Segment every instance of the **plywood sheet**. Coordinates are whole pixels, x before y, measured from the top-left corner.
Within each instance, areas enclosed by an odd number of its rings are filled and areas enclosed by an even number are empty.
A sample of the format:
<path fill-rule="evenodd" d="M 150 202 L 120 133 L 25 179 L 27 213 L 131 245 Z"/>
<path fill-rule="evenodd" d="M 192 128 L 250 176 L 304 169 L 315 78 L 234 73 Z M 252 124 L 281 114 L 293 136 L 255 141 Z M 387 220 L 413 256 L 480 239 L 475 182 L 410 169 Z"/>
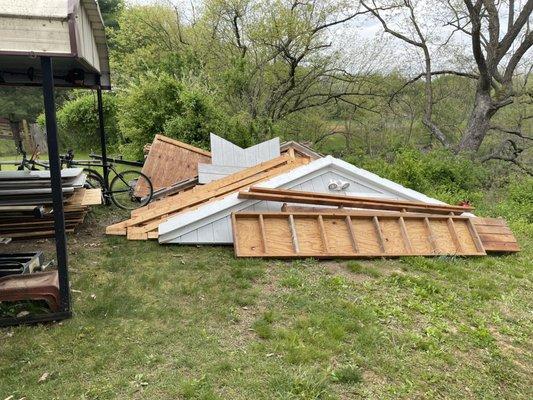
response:
<path fill-rule="evenodd" d="M 390 214 L 377 212 L 348 214 L 342 213 L 290 213 L 282 212 L 260 213 L 236 212 L 232 216 L 236 256 L 241 257 L 301 258 L 307 257 L 326 258 L 388 257 L 404 256 L 473 255 L 484 255 L 485 253 L 469 218 L 460 216 L 425 215 L 405 213 Z M 462 239 L 461 246 L 452 238 L 458 234 Z M 453 220 L 453 225 L 448 223 Z"/>
<path fill-rule="evenodd" d="M 198 174 L 198 163 L 209 163 L 211 159 L 210 153 L 206 151 L 179 141 L 160 135 L 156 135 L 152 144 L 144 165 L 141 171 L 149 177 L 152 183 L 154 191 L 162 189 L 184 180 L 196 177 Z M 142 181 L 136 192 L 139 196 L 147 195 L 147 188 Z"/>

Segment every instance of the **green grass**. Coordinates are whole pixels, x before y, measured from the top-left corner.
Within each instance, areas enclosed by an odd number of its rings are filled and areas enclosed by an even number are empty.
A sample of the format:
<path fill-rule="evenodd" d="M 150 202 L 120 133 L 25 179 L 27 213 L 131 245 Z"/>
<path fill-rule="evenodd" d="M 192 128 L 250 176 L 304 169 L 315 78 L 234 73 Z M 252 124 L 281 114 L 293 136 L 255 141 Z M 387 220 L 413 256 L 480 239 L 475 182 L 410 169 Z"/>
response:
<path fill-rule="evenodd" d="M 94 230 L 69 237 L 74 318 L 58 324 L 0 329 L 0 400 L 8 397 L 34 399 L 403 399 L 455 398 L 460 399 L 529 399 L 533 396 L 532 385 L 532 235 L 520 231 L 519 238 L 524 251 L 516 255 L 478 258 L 413 258 L 348 262 L 304 260 L 289 262 L 235 259 L 230 247 L 161 246 L 154 242 L 131 242 L 119 237 L 104 237 Z M 89 217 L 86 227 L 110 218 L 110 210 L 99 209 Z M 43 373 L 50 374 L 46 380 L 38 382 Z M 41 246 L 31 241 L 29 247 Z"/>

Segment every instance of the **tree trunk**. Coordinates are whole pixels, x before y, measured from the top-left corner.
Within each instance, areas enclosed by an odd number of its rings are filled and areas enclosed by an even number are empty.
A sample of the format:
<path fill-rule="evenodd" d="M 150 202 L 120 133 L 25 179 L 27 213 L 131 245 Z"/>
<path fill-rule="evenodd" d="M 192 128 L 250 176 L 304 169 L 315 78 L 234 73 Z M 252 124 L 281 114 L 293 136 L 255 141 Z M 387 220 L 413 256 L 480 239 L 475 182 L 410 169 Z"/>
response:
<path fill-rule="evenodd" d="M 479 88 L 476 93 L 474 105 L 469 118 L 467 129 L 460 142 L 457 148 L 458 152 L 477 152 L 489 130 L 490 124 L 490 120 L 496 111 L 493 105 L 491 97 L 489 92 Z"/>

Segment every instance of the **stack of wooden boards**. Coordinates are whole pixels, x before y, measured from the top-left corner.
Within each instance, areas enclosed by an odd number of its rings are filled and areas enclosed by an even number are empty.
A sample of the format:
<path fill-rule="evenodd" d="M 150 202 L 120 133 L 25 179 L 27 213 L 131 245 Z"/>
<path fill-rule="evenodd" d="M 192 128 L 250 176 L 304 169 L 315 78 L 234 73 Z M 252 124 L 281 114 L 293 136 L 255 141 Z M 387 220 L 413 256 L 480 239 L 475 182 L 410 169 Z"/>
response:
<path fill-rule="evenodd" d="M 520 251 L 516 240 L 502 219 L 472 218 L 462 213 L 473 210 L 468 206 L 437 205 L 411 201 L 399 201 L 315 193 L 289 190 L 252 187 L 247 191 L 240 192 L 239 197 L 258 200 L 276 201 L 285 203 L 308 204 L 341 208 L 319 208 L 295 206 L 285 204 L 280 212 L 237 212 L 232 214 L 235 254 L 240 257 L 300 258 L 304 257 L 327 258 L 340 258 L 448 255 L 475 256 L 484 255 L 488 252 L 509 252 Z"/>
<path fill-rule="evenodd" d="M 126 235 L 129 240 L 138 240 L 157 239 L 159 224 L 178 214 L 192 209 L 206 203 L 246 188 L 254 184 L 291 170 L 308 162 L 306 158 L 296 158 L 288 155 L 284 155 L 245 169 L 204 185 L 199 185 L 189 190 L 168 196 L 140 209 L 132 211 L 130 219 L 107 227 L 106 233 L 112 235 Z"/>
<path fill-rule="evenodd" d="M 52 237 L 54 233 L 51 180 L 49 171 L 0 171 L 0 233 L 2 237 L 9 237 L 15 239 L 45 237 Z M 86 177 L 81 168 L 62 169 L 62 181 L 66 231 L 71 233 L 84 219 L 91 205 L 101 204 L 101 189 L 84 189 Z"/>

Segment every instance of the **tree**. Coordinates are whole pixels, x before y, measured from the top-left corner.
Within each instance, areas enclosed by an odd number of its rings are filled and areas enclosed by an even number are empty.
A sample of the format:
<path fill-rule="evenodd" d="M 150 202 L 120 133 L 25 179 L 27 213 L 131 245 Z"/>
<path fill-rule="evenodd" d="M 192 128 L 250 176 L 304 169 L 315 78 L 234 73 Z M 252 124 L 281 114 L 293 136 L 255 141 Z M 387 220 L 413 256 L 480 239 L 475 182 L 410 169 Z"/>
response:
<path fill-rule="evenodd" d="M 524 56 L 533 45 L 533 33 L 529 26 L 529 20 L 533 11 L 533 0 L 528 0 L 521 10 L 518 6 L 520 2 L 509 1 L 507 7 L 495 0 L 476 1 L 464 0 L 465 9 L 461 8 L 454 8 L 456 17 L 450 22 L 459 30 L 471 36 L 472 53 L 477 65 L 478 75 L 474 106 L 470 115 L 467 129 L 458 146 L 458 151 L 477 151 L 481 145 L 489 130 L 492 117 L 502 108 L 512 104 L 517 92 L 513 83 L 516 70 Z M 500 24 L 503 19 L 505 10 L 507 14 L 507 29 L 502 31 Z"/>
<path fill-rule="evenodd" d="M 131 85 L 119 95 L 119 104 L 118 123 L 124 137 L 125 145 L 123 149 L 131 156 L 138 158 L 142 157 L 142 149 L 144 145 L 151 142 L 156 134 L 161 133 L 197 146 L 208 147 L 210 132 L 226 132 L 226 126 L 223 117 L 212 100 L 209 92 L 199 86 L 186 86 L 167 73 L 150 73 L 142 77 L 138 82 Z"/>
<path fill-rule="evenodd" d="M 456 152 L 477 152 L 491 128 L 490 121 L 499 110 L 513 103 L 513 99 L 520 94 L 514 85 L 517 69 L 533 44 L 533 33 L 529 28 L 528 22 L 533 9 L 533 0 L 528 0 L 521 9 L 518 2 L 510 0 L 505 8 L 502 2 L 491 0 L 477 0 L 474 4 L 471 0 L 457 1 L 449 0 L 437 2 L 434 6 L 445 5 L 448 12 L 447 25 L 453 27 L 451 34 L 439 43 L 433 43 L 430 37 L 433 30 L 428 28 L 436 21 L 427 21 L 416 12 L 421 3 L 411 0 L 397 0 L 387 1 L 365 0 L 360 3 L 380 22 L 385 32 L 422 52 L 424 61 L 424 70 L 402 86 L 400 90 L 424 77 L 425 85 L 425 112 L 423 118 L 423 123 L 432 135 L 445 147 L 453 147 Z M 450 74 L 460 76 L 477 81 L 473 104 L 464 134 L 457 143 L 453 143 L 433 118 L 434 99 L 432 77 Z M 468 35 L 471 39 L 471 57 L 475 62 L 475 69 L 466 71 L 452 68 L 439 70 L 434 70 L 432 60 L 432 48 L 441 51 L 449 42 L 451 37 L 458 33 Z M 400 27 L 392 27 L 391 20 L 398 21 L 398 15 L 391 13 L 400 11 L 407 15 L 406 24 Z M 507 30 L 501 33 L 500 21 L 507 19 Z"/>
<path fill-rule="evenodd" d="M 99 0 L 98 2 L 104 23 L 106 27 L 114 28 L 118 28 L 119 24 L 118 23 L 118 16 L 124 7 L 124 0 Z"/>
<path fill-rule="evenodd" d="M 206 6 L 206 13 L 200 23 L 210 32 L 203 47 L 207 52 L 200 57 L 212 71 L 225 71 L 215 79 L 226 91 L 226 98 L 232 109 L 238 109 L 244 104 L 253 120 L 263 121 L 266 127 L 295 114 L 300 114 L 306 110 L 338 102 L 364 107 L 355 97 L 366 95 L 371 96 L 363 80 L 358 78 L 354 72 L 345 68 L 347 62 L 341 51 L 333 47 L 331 34 L 332 30 L 352 20 L 363 12 L 353 7 L 351 2 L 339 1 L 314 1 L 306 2 L 296 1 L 211 0 Z"/>

